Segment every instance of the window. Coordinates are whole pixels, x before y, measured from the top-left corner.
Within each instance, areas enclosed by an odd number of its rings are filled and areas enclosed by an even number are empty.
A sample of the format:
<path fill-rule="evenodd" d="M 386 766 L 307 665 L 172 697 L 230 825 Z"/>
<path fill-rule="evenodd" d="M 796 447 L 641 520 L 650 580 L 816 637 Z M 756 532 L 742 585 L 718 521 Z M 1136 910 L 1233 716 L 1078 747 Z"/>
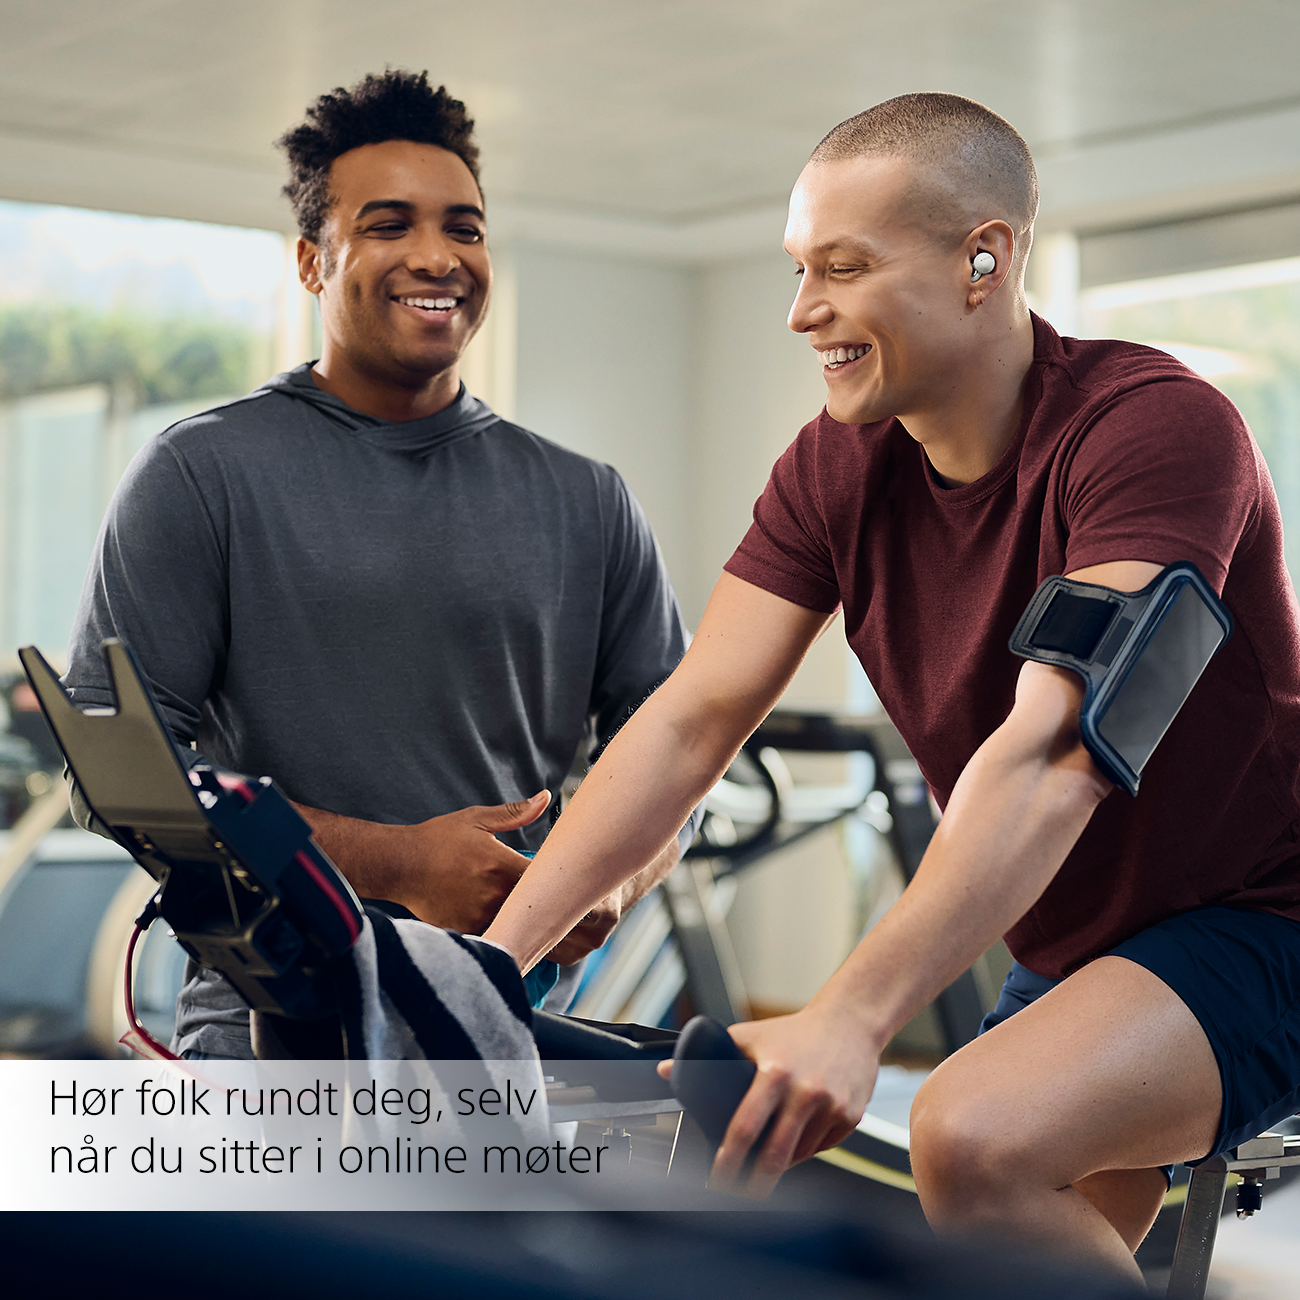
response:
<path fill-rule="evenodd" d="M 126 465 L 146 440 L 186 415 L 246 392 L 273 372 L 277 322 L 286 266 L 285 240 L 271 232 L 0 201 L 0 645 L 7 652 L 32 641 L 56 656 L 65 646 L 103 510 Z"/>
<path fill-rule="evenodd" d="M 1243 412 L 1268 462 L 1282 509 L 1288 565 L 1294 582 L 1300 575 L 1300 255 L 1300 206 L 1286 206 L 1080 240 L 1079 335 L 1121 338 L 1166 350 L 1221 389 Z"/>

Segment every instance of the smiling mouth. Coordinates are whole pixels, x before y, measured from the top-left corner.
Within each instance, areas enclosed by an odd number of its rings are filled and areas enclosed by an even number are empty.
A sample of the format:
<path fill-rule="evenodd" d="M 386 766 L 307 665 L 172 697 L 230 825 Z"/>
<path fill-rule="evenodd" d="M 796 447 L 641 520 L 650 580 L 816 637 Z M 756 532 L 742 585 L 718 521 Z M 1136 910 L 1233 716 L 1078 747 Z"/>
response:
<path fill-rule="evenodd" d="M 829 370 L 835 370 L 865 355 L 870 349 L 870 345 L 858 345 L 854 346 L 833 348 L 818 353 L 824 367 Z"/>
<path fill-rule="evenodd" d="M 460 305 L 461 299 L 453 296 L 423 297 L 407 296 L 399 296 L 392 299 L 400 304 L 428 312 L 439 312 L 453 310 Z"/>

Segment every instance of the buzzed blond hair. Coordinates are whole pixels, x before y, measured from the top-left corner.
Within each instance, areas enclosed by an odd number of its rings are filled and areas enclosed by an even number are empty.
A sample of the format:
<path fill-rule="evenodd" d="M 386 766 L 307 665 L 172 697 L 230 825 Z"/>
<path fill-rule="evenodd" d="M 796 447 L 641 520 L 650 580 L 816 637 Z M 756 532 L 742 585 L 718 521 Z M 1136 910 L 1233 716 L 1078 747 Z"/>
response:
<path fill-rule="evenodd" d="M 837 125 L 819 144 L 809 160 L 816 164 L 862 156 L 893 156 L 908 159 L 924 170 L 908 199 L 918 221 L 942 236 L 960 240 L 979 222 L 995 218 L 1007 221 L 1015 234 L 1019 262 L 1028 251 L 1028 236 L 1038 211 L 1039 193 L 1035 168 L 1026 142 L 1004 118 L 973 100 L 945 93 L 913 93 L 885 101 Z"/>

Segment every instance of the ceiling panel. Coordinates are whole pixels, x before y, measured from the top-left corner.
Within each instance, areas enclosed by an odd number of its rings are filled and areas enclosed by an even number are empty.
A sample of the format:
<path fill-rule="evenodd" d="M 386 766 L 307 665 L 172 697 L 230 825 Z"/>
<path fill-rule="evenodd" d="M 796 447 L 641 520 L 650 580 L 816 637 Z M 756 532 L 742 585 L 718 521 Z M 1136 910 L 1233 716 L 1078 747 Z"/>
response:
<path fill-rule="evenodd" d="M 313 94 L 387 65 L 425 68 L 467 100 L 480 125 L 489 198 L 663 220 L 700 219 L 781 199 L 812 146 L 833 123 L 880 99 L 912 89 L 940 89 L 971 95 L 1010 117 L 1043 159 L 1092 142 L 1148 136 L 1186 125 L 1243 117 L 1263 107 L 1299 105 L 1300 5 L 1282 0 L 875 0 L 479 0 L 471 5 L 433 0 L 347 0 L 61 0 L 58 4 L 0 1 L 0 133 L 192 165 L 210 163 L 271 177 L 280 165 L 270 142 L 297 119 Z"/>

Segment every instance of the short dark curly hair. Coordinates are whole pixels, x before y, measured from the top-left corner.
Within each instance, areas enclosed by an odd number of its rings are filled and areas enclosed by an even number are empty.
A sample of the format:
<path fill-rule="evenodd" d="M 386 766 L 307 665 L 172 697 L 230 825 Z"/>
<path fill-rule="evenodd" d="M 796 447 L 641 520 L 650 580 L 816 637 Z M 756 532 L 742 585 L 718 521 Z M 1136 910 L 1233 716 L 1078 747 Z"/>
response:
<path fill-rule="evenodd" d="M 350 88 L 338 88 L 317 98 L 306 111 L 306 121 L 288 131 L 275 143 L 287 152 L 291 176 L 283 191 L 292 205 L 301 236 L 319 245 L 326 215 L 330 206 L 329 175 L 333 160 L 356 147 L 398 139 L 434 145 L 458 155 L 479 182 L 479 149 L 472 139 L 474 124 L 462 102 L 450 96 L 444 87 L 430 88 L 428 74 L 388 69 L 382 75 L 369 74 Z"/>

